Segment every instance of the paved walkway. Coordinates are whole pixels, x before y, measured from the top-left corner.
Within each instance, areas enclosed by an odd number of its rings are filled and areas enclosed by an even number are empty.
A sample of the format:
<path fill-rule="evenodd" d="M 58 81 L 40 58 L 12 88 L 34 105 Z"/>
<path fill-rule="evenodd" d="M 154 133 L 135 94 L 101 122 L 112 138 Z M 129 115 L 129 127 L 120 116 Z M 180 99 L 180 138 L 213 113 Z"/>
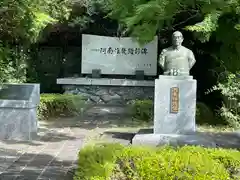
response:
<path fill-rule="evenodd" d="M 61 118 L 54 121 L 45 122 L 41 122 L 38 135 L 34 140 L 30 142 L 8 141 L 0 141 L 0 180 L 72 180 L 72 174 L 67 172 L 75 167 L 79 149 L 84 145 L 85 141 L 89 141 L 93 140 L 99 142 L 103 141 L 114 142 L 118 142 L 126 145 L 130 144 L 132 138 L 138 130 L 139 122 L 131 121 L 127 118 L 125 119 L 118 115 L 106 117 L 94 109 L 92 115 L 87 118 L 83 117 L 67 118 Z M 219 143 L 218 144 L 224 147 L 240 148 L 239 136 L 236 135 L 222 136 L 216 132 L 214 136 Z M 101 110 L 109 114 L 106 108 Z M 124 131 L 120 131 L 121 127 Z M 128 127 L 133 127 L 132 129 Z"/>
<path fill-rule="evenodd" d="M 39 129 L 39 133 L 37 137 L 35 137 L 33 141 L 29 142 L 5 141 L 0 141 L 0 180 L 69 180 L 73 178 L 67 172 L 74 167 L 77 159 L 77 155 L 79 150 L 83 144 L 84 137 L 87 132 L 83 129 L 78 128 L 80 127 L 68 127 L 65 125 L 61 128 L 47 127 L 43 124 L 41 124 Z"/>

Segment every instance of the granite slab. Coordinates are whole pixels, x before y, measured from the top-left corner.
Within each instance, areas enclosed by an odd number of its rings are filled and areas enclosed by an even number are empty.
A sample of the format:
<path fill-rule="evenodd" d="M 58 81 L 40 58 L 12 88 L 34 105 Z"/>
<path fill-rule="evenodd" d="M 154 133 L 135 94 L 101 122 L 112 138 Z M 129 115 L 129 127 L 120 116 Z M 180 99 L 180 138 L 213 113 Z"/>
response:
<path fill-rule="evenodd" d="M 68 78 L 58 78 L 57 80 L 57 84 L 68 85 L 87 85 L 92 86 L 90 85 L 105 86 L 130 86 L 147 87 L 153 87 L 154 85 L 154 81 L 150 80 L 140 80 L 122 79 L 104 78 L 78 78 L 70 77 Z"/>

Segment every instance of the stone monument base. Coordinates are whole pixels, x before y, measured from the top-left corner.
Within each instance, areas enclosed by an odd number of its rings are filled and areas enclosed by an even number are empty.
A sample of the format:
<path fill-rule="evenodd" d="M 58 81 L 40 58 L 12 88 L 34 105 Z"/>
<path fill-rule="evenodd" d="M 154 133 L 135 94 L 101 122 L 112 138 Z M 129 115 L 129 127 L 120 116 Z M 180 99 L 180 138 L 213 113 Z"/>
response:
<path fill-rule="evenodd" d="M 154 147 L 166 145 L 170 145 L 175 147 L 187 145 L 199 145 L 205 147 L 210 147 L 214 148 L 218 146 L 216 144 L 211 138 L 207 138 L 207 136 L 196 132 L 194 132 L 190 134 L 155 134 L 147 132 L 145 132 L 150 130 L 142 129 L 144 130 L 140 130 L 133 138 L 132 141 L 132 145 L 139 146 L 154 146 Z"/>
<path fill-rule="evenodd" d="M 61 78 L 57 80 L 57 84 L 61 84 L 66 94 L 76 94 L 81 96 L 88 104 L 97 105 L 126 105 L 137 99 L 141 100 L 148 99 L 154 99 L 154 81 L 150 80 L 140 80 L 122 79 L 102 78 L 96 79 L 98 78 Z"/>
<path fill-rule="evenodd" d="M 196 128 L 195 125 L 196 100 L 196 87 L 197 85 L 196 80 L 194 80 L 192 76 L 162 76 L 162 75 L 158 77 L 160 78 L 155 80 L 155 87 L 154 110 L 154 134 L 182 134 L 190 132 L 194 132 Z"/>

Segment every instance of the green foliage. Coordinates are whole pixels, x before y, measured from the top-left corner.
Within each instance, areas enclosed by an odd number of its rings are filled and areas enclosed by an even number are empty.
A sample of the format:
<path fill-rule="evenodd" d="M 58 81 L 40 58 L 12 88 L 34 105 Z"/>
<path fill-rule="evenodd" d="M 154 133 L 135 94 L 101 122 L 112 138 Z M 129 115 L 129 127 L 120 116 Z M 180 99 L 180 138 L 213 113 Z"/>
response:
<path fill-rule="evenodd" d="M 202 147 L 186 146 L 179 148 L 174 148 L 166 146 L 158 148 L 142 147 L 131 147 L 133 146 L 124 147 L 118 144 L 109 144 L 89 146 L 80 151 L 78 162 L 78 168 L 76 171 L 74 180 L 100 180 L 123 179 L 136 180 L 140 179 L 149 180 L 172 180 L 176 179 L 189 180 L 195 179 L 214 180 L 239 179 L 234 176 L 238 173 L 240 166 L 240 152 L 235 150 L 213 149 L 207 149 Z"/>
<path fill-rule="evenodd" d="M 65 94 L 41 94 L 40 99 L 40 103 L 38 107 L 38 115 L 41 120 L 46 120 L 49 118 L 54 117 L 58 117 L 62 115 L 66 115 L 70 116 L 80 112 L 84 109 L 85 106 L 83 101 L 81 97 L 77 95 Z"/>
<path fill-rule="evenodd" d="M 240 126 L 240 79 L 239 75 L 231 73 L 228 73 L 225 77 L 227 78 L 226 79 L 222 81 L 222 82 L 215 86 L 210 90 L 207 92 L 209 93 L 213 91 L 220 90 L 224 97 L 223 107 L 220 109 L 219 113 L 222 118 L 230 125 L 235 128 L 239 128 Z"/>
<path fill-rule="evenodd" d="M 212 33 L 213 32 L 217 30 L 219 17 L 221 16 L 221 12 L 219 11 L 214 11 L 206 15 L 203 21 L 191 26 L 188 26 L 184 29 L 191 31 L 196 32 L 196 34 L 199 40 L 203 41 L 201 42 L 209 41 L 210 37 L 211 37 Z"/>
<path fill-rule="evenodd" d="M 119 21 L 123 28 L 123 32 L 128 33 L 142 44 L 151 41 L 154 37 L 158 29 L 162 28 L 165 20 L 169 22 L 170 17 L 166 18 L 169 15 L 173 18 L 174 14 L 170 14 L 165 10 L 174 8 L 170 6 L 169 0 L 163 1 L 158 1 L 134 0 L 126 1 L 116 0 L 112 0 L 110 6 L 110 12 L 108 16 Z M 174 6 L 174 2 L 170 5 Z"/>
<path fill-rule="evenodd" d="M 26 70 L 29 60 L 30 62 L 29 50 L 28 50 L 31 43 L 36 43 L 43 35 L 43 31 L 48 25 L 52 25 L 58 22 L 62 22 L 69 17 L 70 9 L 70 2 L 67 0 L 13 0 L 4 0 L 0 2 L 0 40 L 1 38 L 0 47 L 0 82 L 26 82 Z M 16 47 L 12 44 L 18 44 Z M 27 67 L 30 69 L 32 67 Z"/>
<path fill-rule="evenodd" d="M 108 0 L 109 6 L 108 10 L 109 12 L 108 16 L 116 20 L 121 24 L 122 30 L 122 35 L 129 35 L 136 39 L 141 44 L 151 41 L 155 35 L 166 31 L 183 30 L 192 32 L 196 41 L 206 42 L 210 40 L 216 44 L 216 48 L 213 47 L 208 50 L 207 54 L 212 56 L 214 60 L 214 64 L 215 68 L 213 70 L 218 77 L 226 71 L 235 74 L 240 70 L 240 26 L 239 22 L 240 16 L 240 1 L 236 0 L 185 0 L 130 0 L 126 1 L 118 0 Z M 239 126 L 239 105 L 227 107 L 225 100 L 223 108 L 221 108 L 220 115 L 222 117 L 233 126 Z M 238 90 L 234 90 L 239 87 L 235 84 L 227 83 L 219 78 L 217 90 L 221 90 L 222 94 L 228 98 L 229 94 L 234 94 L 237 96 Z M 239 101 L 234 99 L 235 103 L 239 103 Z M 224 93 L 228 89 L 228 94 Z"/>
<path fill-rule="evenodd" d="M 75 4 L 74 6 L 74 10 L 73 10 L 69 19 L 68 24 L 71 27 L 79 27 L 80 30 L 82 30 L 86 28 L 89 24 L 94 22 L 94 20 L 93 16 L 101 13 L 105 13 L 107 10 L 109 1 L 107 0 L 90 0 L 86 1 L 81 1 Z"/>
<path fill-rule="evenodd" d="M 240 58 L 240 50 L 239 52 L 240 44 L 239 45 L 240 37 L 240 32 L 235 27 L 238 22 L 238 16 L 234 16 L 233 14 L 227 14 L 229 15 L 222 16 L 219 20 L 217 31 L 215 32 L 216 36 L 216 41 L 222 44 L 221 45 L 215 52 L 212 52 L 217 62 L 220 62 L 220 66 L 218 68 L 218 73 L 220 74 L 226 72 L 224 71 L 228 71 L 234 73 L 235 73 L 240 70 L 240 64 L 239 66 Z"/>
<path fill-rule="evenodd" d="M 25 50 L 24 51 L 23 47 L 15 46 L 16 47 L 4 46 L 0 41 L 0 83 L 18 83 L 25 82 L 26 80 L 26 66 L 27 68 L 26 62 L 28 59 L 28 57 Z"/>
<path fill-rule="evenodd" d="M 210 108 L 205 104 L 201 102 L 197 102 L 196 111 L 196 123 L 199 124 L 218 124 L 222 123 L 218 120 L 216 118 L 214 114 Z"/>
<path fill-rule="evenodd" d="M 209 39 L 211 33 L 215 31 L 218 26 L 218 18 L 222 15 L 228 13 L 234 12 L 235 14 L 239 14 L 240 4 L 238 0 L 230 1 L 226 1 L 222 0 L 218 1 L 198 0 L 197 1 L 189 0 L 179 1 L 181 0 L 149 0 L 130 0 L 126 1 L 118 0 L 109 0 L 109 12 L 110 10 L 109 16 L 117 20 L 124 26 L 126 31 L 128 32 L 140 42 L 147 42 L 153 39 L 153 37 L 159 29 L 160 30 L 166 27 L 174 27 L 175 19 L 177 16 L 181 16 L 182 13 L 189 13 L 189 20 L 194 17 L 198 15 L 205 17 L 203 21 L 194 25 L 186 27 L 186 29 L 200 33 L 204 36 L 204 39 Z"/>
<path fill-rule="evenodd" d="M 116 0 L 111 0 L 109 4 L 109 10 L 110 12 L 108 16 L 119 21 L 119 22 L 124 28 L 123 32 L 129 34 L 142 44 L 151 41 L 159 30 L 160 30 L 166 26 L 170 26 L 174 23 L 174 19 L 176 15 L 178 15 L 182 12 L 190 11 L 189 12 L 191 16 L 192 11 L 194 14 L 198 13 L 198 9 L 194 7 L 194 1 L 190 0 L 178 1 L 180 0 L 149 0 L 151 1 L 145 0 L 130 0 L 126 1 Z"/>
<path fill-rule="evenodd" d="M 121 145 L 117 144 L 101 144 L 99 145 L 94 145 L 88 146 L 83 149 L 79 152 L 78 166 L 78 170 L 77 170 L 75 175 L 74 180 L 104 180 L 111 175 L 111 171 L 113 170 L 115 164 L 116 158 L 116 154 L 118 154 L 123 148 Z"/>
<path fill-rule="evenodd" d="M 153 120 L 153 101 L 151 100 L 135 100 L 137 101 L 133 101 L 130 106 L 130 110 L 133 118 L 139 120 L 146 121 L 148 122 Z"/>
<path fill-rule="evenodd" d="M 109 17 L 118 20 L 122 28 L 122 35 L 129 35 L 136 39 L 141 45 L 152 40 L 156 34 L 163 32 L 166 30 L 177 30 L 181 29 L 193 32 L 197 40 L 204 42 L 208 41 L 211 37 L 216 42 L 223 44 L 218 48 L 209 53 L 214 56 L 217 62 L 221 62 L 228 71 L 234 72 L 240 69 L 240 50 L 240 34 L 239 29 L 240 1 L 236 0 L 220 0 L 216 1 L 202 0 L 149 0 L 130 0 L 126 1 L 118 0 L 109 0 Z M 223 71 L 221 68 L 220 72 Z"/>
<path fill-rule="evenodd" d="M 5 40 L 10 40 L 19 42 L 19 40 L 27 42 L 35 42 L 38 38 L 41 32 L 48 24 L 52 24 L 63 19 L 68 17 L 70 11 L 68 7 L 71 4 L 66 0 L 57 0 L 53 1 L 49 0 L 20 0 L 14 1 L 8 0 L 4 0 L 0 2 L 0 11 L 1 15 L 0 22 L 0 31 L 1 37 L 8 38 Z"/>

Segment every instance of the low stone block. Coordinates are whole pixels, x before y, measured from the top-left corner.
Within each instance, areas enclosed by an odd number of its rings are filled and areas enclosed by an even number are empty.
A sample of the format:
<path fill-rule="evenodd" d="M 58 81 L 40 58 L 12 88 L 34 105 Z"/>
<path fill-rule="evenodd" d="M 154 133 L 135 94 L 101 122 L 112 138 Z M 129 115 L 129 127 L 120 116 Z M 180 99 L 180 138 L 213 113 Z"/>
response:
<path fill-rule="evenodd" d="M 101 69 L 92 69 L 92 78 L 100 78 L 101 76 Z"/>
<path fill-rule="evenodd" d="M 31 140 L 33 135 L 37 133 L 38 128 L 37 115 L 37 107 L 40 101 L 40 88 L 39 84 L 3 84 L 3 85 L 0 91 L 0 140 Z"/>
<path fill-rule="evenodd" d="M 139 80 L 144 80 L 144 71 L 142 70 L 136 70 L 135 73 L 136 79 Z"/>
<path fill-rule="evenodd" d="M 132 140 L 132 145 L 139 146 L 153 146 L 158 147 L 156 146 L 170 145 L 175 147 L 187 145 L 199 145 L 205 147 L 210 147 L 214 148 L 217 147 L 216 143 L 209 138 L 209 139 L 205 137 L 202 137 L 196 134 L 189 135 L 177 134 L 136 134 Z"/>

